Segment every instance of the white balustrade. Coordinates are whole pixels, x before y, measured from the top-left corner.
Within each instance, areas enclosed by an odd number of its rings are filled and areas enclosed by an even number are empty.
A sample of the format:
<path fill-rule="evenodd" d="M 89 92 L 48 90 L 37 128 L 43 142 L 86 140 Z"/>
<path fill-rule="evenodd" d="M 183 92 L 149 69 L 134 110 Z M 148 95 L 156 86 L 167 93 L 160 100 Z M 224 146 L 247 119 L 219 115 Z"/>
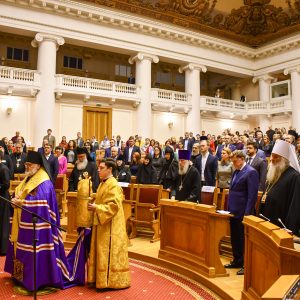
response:
<path fill-rule="evenodd" d="M 288 111 L 291 111 L 291 100 L 286 98 L 282 99 L 271 100 L 270 102 L 255 101 L 247 102 L 242 102 L 214 97 L 201 96 L 201 100 L 200 109 L 202 110 L 219 111 L 226 111 L 234 113 L 253 114 L 251 115 L 258 114 L 269 114 Z"/>
<path fill-rule="evenodd" d="M 16 68 L 1 66 L 0 67 L 0 78 L 10 80 L 16 82 L 24 81 L 33 83 L 38 81 L 37 74 L 39 73 L 35 70 L 32 70 Z"/>
<path fill-rule="evenodd" d="M 151 99 L 152 103 L 165 104 L 184 105 L 188 105 L 192 104 L 190 99 L 191 95 L 187 93 L 174 91 L 170 90 L 166 90 L 162 89 L 152 88 L 151 91 Z"/>
<path fill-rule="evenodd" d="M 56 77 L 57 84 L 56 91 L 63 93 L 73 93 L 87 95 L 100 96 L 116 98 L 127 99 L 137 101 L 139 96 L 139 89 L 136 85 L 132 84 L 101 80 L 83 77 L 71 76 L 59 74 Z"/>

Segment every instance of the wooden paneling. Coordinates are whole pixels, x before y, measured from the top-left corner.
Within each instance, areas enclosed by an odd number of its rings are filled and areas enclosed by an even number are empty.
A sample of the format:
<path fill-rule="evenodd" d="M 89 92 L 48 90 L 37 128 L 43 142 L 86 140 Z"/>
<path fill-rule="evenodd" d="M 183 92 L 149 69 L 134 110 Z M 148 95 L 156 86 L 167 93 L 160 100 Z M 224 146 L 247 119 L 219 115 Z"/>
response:
<path fill-rule="evenodd" d="M 207 205 L 163 199 L 160 201 L 161 207 L 161 247 L 159 253 L 159 258 L 175 263 L 179 264 L 205 276 L 209 277 L 224 276 L 229 276 L 222 264 L 219 255 L 219 243 L 221 238 L 227 234 L 227 224 L 229 216 L 215 213 L 215 207 Z"/>
<path fill-rule="evenodd" d="M 300 251 L 295 250 L 292 236 L 275 225 L 254 216 L 244 217 L 245 233 L 245 272 L 244 289 L 242 293 L 242 299 L 260 299 L 264 294 L 278 279 L 282 275 L 298 275 L 300 268 Z"/>
<path fill-rule="evenodd" d="M 83 109 L 83 138 L 85 139 L 90 138 L 95 135 L 100 142 L 103 138 L 105 134 L 110 138 L 112 135 L 112 108 L 103 108 L 84 106 Z"/>

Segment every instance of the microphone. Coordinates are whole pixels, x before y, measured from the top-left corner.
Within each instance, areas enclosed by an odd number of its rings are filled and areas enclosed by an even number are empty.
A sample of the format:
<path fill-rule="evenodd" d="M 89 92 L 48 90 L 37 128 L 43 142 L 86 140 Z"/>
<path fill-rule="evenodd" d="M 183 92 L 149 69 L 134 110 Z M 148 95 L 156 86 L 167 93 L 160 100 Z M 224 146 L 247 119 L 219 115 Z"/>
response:
<path fill-rule="evenodd" d="M 283 226 L 283 230 L 284 230 L 288 233 L 292 235 L 293 234 L 292 230 L 288 229 L 282 221 L 281 218 L 279 218 L 277 219 L 279 223 Z"/>
<path fill-rule="evenodd" d="M 260 213 L 259 216 L 266 220 L 266 221 L 270 222 L 270 219 L 265 216 L 264 215 Z"/>

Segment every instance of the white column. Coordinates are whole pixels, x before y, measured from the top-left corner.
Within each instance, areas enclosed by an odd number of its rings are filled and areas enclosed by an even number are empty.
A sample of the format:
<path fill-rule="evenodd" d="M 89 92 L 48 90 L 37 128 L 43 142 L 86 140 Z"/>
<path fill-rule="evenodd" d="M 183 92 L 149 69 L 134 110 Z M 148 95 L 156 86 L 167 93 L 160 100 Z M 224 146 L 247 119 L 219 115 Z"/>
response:
<path fill-rule="evenodd" d="M 191 103 L 192 109 L 188 113 L 186 120 L 186 126 L 185 131 L 189 131 L 194 133 L 194 135 L 200 132 L 200 73 L 201 71 L 205 73 L 207 70 L 206 66 L 190 63 L 186 65 L 179 68 L 179 73 L 185 72 L 185 92 L 191 95 Z"/>
<path fill-rule="evenodd" d="M 296 67 L 289 68 L 284 70 L 284 75 L 290 74 L 291 78 L 291 87 L 292 107 L 292 124 L 291 124 L 299 133 L 300 129 L 300 66 L 296 66 Z"/>
<path fill-rule="evenodd" d="M 138 104 L 137 111 L 137 116 L 136 123 L 137 121 L 136 129 L 136 133 L 142 136 L 144 140 L 146 137 L 151 138 L 152 134 L 152 120 L 151 97 L 151 66 L 152 62 L 157 63 L 159 62 L 159 58 L 154 55 L 143 53 L 139 53 L 134 56 L 129 58 L 129 63 L 131 64 L 136 63 L 135 83 L 139 87 L 140 91 L 140 98 L 141 102 Z"/>
<path fill-rule="evenodd" d="M 238 82 L 237 82 L 231 86 L 231 96 L 232 100 L 240 101 L 241 93 L 240 87 L 240 83 Z"/>
<path fill-rule="evenodd" d="M 259 100 L 263 102 L 270 102 L 270 84 L 273 79 L 275 79 L 267 74 L 266 75 L 258 76 L 253 78 L 253 80 L 252 80 L 254 84 L 258 81 L 259 83 Z M 260 115 L 259 118 L 259 125 L 261 129 L 264 133 L 268 130 L 268 126 L 271 126 L 268 116 L 264 115 Z"/>
<path fill-rule="evenodd" d="M 33 125 L 34 130 L 33 135 L 33 146 L 38 147 L 42 144 L 42 139 L 48 128 L 54 129 L 55 111 L 55 95 L 54 93 L 55 89 L 56 59 L 56 52 L 59 46 L 64 44 L 64 40 L 62 37 L 41 33 L 37 33 L 31 44 L 34 47 L 38 47 L 38 55 L 37 68 L 40 73 L 40 91 L 37 95 L 35 105 L 35 109 Z M 53 132 L 54 136 L 55 132 Z"/>

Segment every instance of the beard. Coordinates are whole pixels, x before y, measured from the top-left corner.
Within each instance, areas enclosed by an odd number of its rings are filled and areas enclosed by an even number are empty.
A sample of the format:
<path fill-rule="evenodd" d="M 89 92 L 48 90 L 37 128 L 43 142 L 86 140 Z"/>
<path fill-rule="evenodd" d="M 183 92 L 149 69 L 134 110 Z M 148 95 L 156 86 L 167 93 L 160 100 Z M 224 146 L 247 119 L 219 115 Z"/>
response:
<path fill-rule="evenodd" d="M 83 170 L 87 167 L 88 161 L 89 160 L 85 159 L 81 162 L 79 160 L 76 165 L 77 169 L 79 170 Z"/>
<path fill-rule="evenodd" d="M 39 167 L 37 166 L 33 168 L 29 171 L 30 170 L 26 170 L 25 172 L 25 175 L 29 177 L 31 177 L 36 174 L 39 169 Z"/>
<path fill-rule="evenodd" d="M 189 166 L 189 161 L 186 161 L 186 162 L 183 168 L 182 169 L 179 165 L 178 174 L 181 175 L 185 175 L 187 173 Z"/>
<path fill-rule="evenodd" d="M 274 162 L 270 162 L 267 174 L 267 180 L 269 183 L 273 183 L 277 181 L 285 170 L 287 169 L 289 165 L 289 161 L 287 159 L 283 158 L 281 158 L 281 159 L 278 163 L 274 164 L 272 163 Z"/>

